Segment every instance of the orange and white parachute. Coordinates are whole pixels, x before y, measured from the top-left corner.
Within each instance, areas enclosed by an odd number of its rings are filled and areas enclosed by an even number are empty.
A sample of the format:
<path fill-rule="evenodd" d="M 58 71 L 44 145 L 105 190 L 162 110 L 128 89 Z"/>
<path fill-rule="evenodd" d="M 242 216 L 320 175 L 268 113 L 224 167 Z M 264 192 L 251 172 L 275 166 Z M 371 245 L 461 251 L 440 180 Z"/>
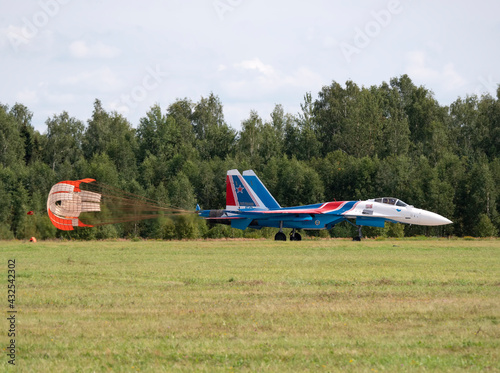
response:
<path fill-rule="evenodd" d="M 104 184 L 97 183 L 95 179 L 87 178 L 75 181 L 69 180 L 59 182 L 52 187 L 49 193 L 47 201 L 47 211 L 53 225 L 60 230 L 72 230 L 76 227 L 91 227 L 99 225 L 110 224 L 149 219 L 158 217 L 159 213 L 190 213 L 186 210 L 164 206 L 153 200 L 126 192 Z"/>
<path fill-rule="evenodd" d="M 56 228 L 63 230 L 72 230 L 76 227 L 87 227 L 91 226 L 80 221 L 79 217 L 82 212 L 97 211 L 101 211 L 100 204 L 101 198 L 101 194 L 87 191 L 82 191 L 79 187 L 82 182 L 86 183 L 95 181 L 95 179 L 84 179 L 75 181 L 63 181 L 56 184 L 51 188 L 47 201 L 47 209 L 49 217 Z"/>

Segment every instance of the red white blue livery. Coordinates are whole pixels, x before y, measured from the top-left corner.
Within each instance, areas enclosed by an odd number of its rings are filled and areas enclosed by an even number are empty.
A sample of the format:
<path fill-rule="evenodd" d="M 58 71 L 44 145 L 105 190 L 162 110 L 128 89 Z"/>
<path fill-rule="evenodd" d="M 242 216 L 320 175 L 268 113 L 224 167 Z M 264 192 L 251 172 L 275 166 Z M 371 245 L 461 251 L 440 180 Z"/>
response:
<path fill-rule="evenodd" d="M 242 175 L 235 169 L 227 171 L 226 184 L 226 208 L 222 210 L 206 210 L 198 211 L 199 216 L 215 223 L 226 224 L 238 229 L 270 227 L 279 228 L 279 232 L 275 235 L 275 240 L 287 240 L 282 228 L 291 228 L 290 240 L 301 240 L 301 235 L 295 230 L 300 229 L 312 230 L 331 229 L 340 222 L 354 220 L 359 229 L 359 235 L 355 240 L 361 239 L 361 226 L 384 227 L 386 221 L 400 223 L 430 226 L 443 225 L 453 223 L 446 218 L 435 213 L 413 207 L 396 198 L 388 197 L 371 199 L 364 201 L 339 201 L 292 207 L 281 207 L 254 172 L 250 170 L 244 171 Z"/>

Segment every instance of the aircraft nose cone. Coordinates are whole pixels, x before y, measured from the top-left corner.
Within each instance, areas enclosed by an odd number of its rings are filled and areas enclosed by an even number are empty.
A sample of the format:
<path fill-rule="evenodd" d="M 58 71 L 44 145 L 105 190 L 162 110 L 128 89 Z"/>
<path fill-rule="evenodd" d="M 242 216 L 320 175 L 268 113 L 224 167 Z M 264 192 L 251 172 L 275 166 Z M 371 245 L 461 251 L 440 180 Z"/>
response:
<path fill-rule="evenodd" d="M 452 221 L 438 214 L 431 212 L 430 211 L 422 210 L 420 218 L 421 223 L 425 225 L 434 226 L 444 225 L 453 223 Z"/>

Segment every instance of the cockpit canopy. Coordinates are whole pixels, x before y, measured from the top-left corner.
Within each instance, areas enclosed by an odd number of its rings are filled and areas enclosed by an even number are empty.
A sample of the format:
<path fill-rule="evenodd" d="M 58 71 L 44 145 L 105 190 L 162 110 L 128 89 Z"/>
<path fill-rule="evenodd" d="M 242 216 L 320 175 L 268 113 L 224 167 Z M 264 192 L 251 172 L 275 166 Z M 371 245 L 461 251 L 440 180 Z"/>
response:
<path fill-rule="evenodd" d="M 382 198 L 377 198 L 372 200 L 372 201 L 380 203 L 382 203 L 404 207 L 409 206 L 406 203 L 396 198 L 390 197 L 384 197 Z"/>

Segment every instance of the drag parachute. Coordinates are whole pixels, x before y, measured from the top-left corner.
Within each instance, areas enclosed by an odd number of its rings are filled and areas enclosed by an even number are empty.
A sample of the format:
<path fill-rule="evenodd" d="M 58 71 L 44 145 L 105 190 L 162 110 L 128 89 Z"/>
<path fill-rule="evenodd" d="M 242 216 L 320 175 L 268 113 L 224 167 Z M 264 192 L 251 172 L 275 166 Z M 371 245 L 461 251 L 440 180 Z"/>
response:
<path fill-rule="evenodd" d="M 96 179 L 88 178 L 74 181 L 62 181 L 54 185 L 50 190 L 47 201 L 47 211 L 51 221 L 55 227 L 61 230 L 74 230 L 74 227 L 91 227 L 99 225 L 127 222 L 155 218 L 162 214 L 182 214 L 189 213 L 189 211 L 172 207 L 164 206 L 153 200 L 129 193 L 101 183 L 97 183 Z"/>

